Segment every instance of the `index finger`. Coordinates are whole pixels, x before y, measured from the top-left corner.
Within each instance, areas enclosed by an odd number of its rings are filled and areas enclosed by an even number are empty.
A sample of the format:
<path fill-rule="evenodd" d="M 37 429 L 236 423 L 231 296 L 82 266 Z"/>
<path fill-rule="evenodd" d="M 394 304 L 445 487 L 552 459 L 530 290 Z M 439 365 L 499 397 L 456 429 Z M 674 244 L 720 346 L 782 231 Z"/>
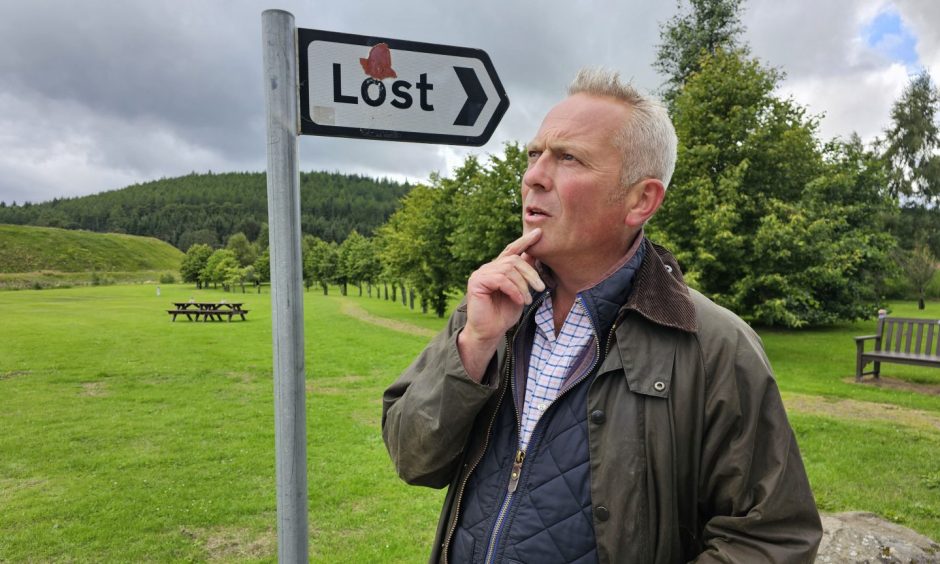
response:
<path fill-rule="evenodd" d="M 542 231 L 539 227 L 529 232 L 524 234 L 520 237 L 508 245 L 497 258 L 500 258 L 513 255 L 521 255 L 530 247 L 538 241 L 542 234 Z"/>

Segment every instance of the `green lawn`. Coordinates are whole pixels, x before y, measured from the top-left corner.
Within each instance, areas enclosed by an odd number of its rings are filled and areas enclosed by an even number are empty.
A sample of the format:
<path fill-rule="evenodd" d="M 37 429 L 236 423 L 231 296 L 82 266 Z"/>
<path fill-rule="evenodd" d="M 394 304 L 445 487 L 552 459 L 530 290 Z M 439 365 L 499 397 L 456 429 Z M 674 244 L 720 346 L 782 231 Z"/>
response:
<path fill-rule="evenodd" d="M 159 297 L 151 284 L 0 293 L 0 561 L 156 561 L 179 560 L 272 561 L 276 559 L 274 457 L 270 296 L 232 293 L 165 284 Z M 443 492 L 405 486 L 397 479 L 385 452 L 380 433 L 381 392 L 420 350 L 429 337 L 407 332 L 408 328 L 438 329 L 444 320 L 351 291 L 345 299 L 333 288 L 328 298 L 313 287 L 305 296 L 308 385 L 308 421 L 311 559 L 316 562 L 419 562 L 426 558 Z M 940 427 L 931 427 L 932 416 L 940 419 L 940 397 L 854 384 L 854 336 L 872 332 L 874 321 L 806 332 L 761 331 L 786 399 L 819 395 L 836 407 L 844 399 L 888 405 L 890 413 L 926 413 L 924 425 L 840 416 L 839 409 L 790 411 L 820 507 L 827 511 L 870 510 L 940 539 Z M 249 320 L 215 323 L 172 322 L 164 310 L 188 298 L 244 300 Z M 924 382 L 940 383 L 940 372 L 884 365 L 884 374 Z M 385 329 L 347 314 L 352 307 L 399 323 L 399 330 Z M 932 303 L 921 316 L 939 316 L 940 304 Z"/>

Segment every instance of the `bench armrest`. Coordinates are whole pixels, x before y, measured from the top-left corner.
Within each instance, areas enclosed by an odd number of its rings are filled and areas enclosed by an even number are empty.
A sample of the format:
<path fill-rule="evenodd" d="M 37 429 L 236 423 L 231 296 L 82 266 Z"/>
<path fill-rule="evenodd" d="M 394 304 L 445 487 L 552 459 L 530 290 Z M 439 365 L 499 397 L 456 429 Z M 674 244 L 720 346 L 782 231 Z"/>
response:
<path fill-rule="evenodd" d="M 874 339 L 876 339 L 880 337 L 880 335 L 868 335 L 864 336 L 858 336 L 853 338 L 856 342 Z"/>

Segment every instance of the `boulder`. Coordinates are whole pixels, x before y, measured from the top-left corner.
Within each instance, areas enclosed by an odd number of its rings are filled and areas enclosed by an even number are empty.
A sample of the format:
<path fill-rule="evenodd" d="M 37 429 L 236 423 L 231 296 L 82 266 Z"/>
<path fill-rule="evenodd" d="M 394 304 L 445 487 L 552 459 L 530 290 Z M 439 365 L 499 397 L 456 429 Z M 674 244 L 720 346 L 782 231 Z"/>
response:
<path fill-rule="evenodd" d="M 874 514 L 865 512 L 848 512 L 835 514 L 821 514 L 824 532 L 815 563 L 828 563 L 839 564 L 844 563 L 859 564 L 894 563 L 913 564 L 940 563 L 940 544 L 912 530 L 886 520 Z"/>

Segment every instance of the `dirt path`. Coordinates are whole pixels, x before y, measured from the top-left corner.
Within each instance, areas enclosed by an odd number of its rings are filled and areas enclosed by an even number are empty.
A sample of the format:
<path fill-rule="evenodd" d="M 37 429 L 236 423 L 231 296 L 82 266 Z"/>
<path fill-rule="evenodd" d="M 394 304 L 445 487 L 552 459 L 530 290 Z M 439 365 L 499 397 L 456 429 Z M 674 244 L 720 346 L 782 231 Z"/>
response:
<path fill-rule="evenodd" d="M 379 326 L 396 331 L 424 337 L 432 337 L 436 335 L 436 331 L 411 324 L 373 315 L 357 305 L 346 299 L 342 299 L 341 306 L 341 313 L 371 324 Z"/>
<path fill-rule="evenodd" d="M 900 424 L 918 429 L 936 432 L 940 432 L 940 415 L 926 411 L 906 408 L 891 404 L 862 401 L 851 399 L 838 399 L 819 396 L 790 393 L 783 393 L 783 400 L 787 410 L 806 414 L 830 416 L 842 419 L 847 419 L 863 421 L 879 421 Z"/>

